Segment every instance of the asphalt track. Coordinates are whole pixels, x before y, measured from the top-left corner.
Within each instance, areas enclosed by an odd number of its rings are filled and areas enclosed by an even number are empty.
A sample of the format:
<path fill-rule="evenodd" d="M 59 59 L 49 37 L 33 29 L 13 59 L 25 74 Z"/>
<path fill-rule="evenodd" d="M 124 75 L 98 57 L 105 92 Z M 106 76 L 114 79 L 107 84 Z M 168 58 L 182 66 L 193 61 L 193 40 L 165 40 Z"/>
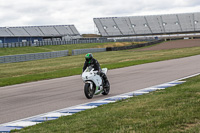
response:
<path fill-rule="evenodd" d="M 98 100 L 104 98 L 113 96 L 156 85 L 168 82 L 187 76 L 198 73 L 200 72 L 200 55 L 189 57 L 184 58 L 145 64 L 111 70 L 108 71 L 108 77 L 110 81 L 111 85 L 111 90 L 108 96 L 101 96 L 103 95 L 94 96 L 94 98 L 89 100 L 84 96 L 83 89 L 84 84 L 83 83 L 80 75 L 54 79 L 22 84 L 4 87 L 0 87 L 0 124 L 1 124 L 17 120 L 52 111 L 80 104 Z"/>

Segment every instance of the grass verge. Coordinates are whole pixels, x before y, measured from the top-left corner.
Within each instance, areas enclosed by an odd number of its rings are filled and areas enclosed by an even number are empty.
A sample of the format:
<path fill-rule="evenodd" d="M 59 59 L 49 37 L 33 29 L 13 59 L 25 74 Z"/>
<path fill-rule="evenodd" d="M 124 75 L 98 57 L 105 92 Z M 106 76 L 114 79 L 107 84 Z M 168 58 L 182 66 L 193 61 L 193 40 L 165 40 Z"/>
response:
<path fill-rule="evenodd" d="M 150 93 L 145 95 L 139 96 L 109 104 L 100 106 L 97 108 L 88 110 L 72 115 L 73 116 L 62 117 L 56 120 L 42 123 L 35 126 L 25 128 L 19 131 L 13 131 L 16 133 L 54 133 L 52 132 L 61 133 L 70 133 L 74 132 L 78 133 L 87 132 L 97 133 L 104 132 L 123 133 L 126 132 L 133 133 L 137 132 L 146 133 L 200 133 L 200 81 L 200 76 L 197 76 L 189 79 L 188 78 L 186 83 L 172 87 L 162 90 Z"/>
<path fill-rule="evenodd" d="M 0 51 L 0 56 L 11 55 L 21 54 L 36 53 L 47 52 L 58 51 L 65 50 L 69 50 L 69 54 L 71 55 L 71 51 L 74 49 L 78 49 L 93 48 L 98 48 L 115 47 L 124 46 L 133 45 L 141 43 L 146 43 L 144 42 L 112 42 L 108 43 L 96 43 L 80 44 L 75 44 L 59 45 L 52 45 L 37 47 L 25 47 L 9 48 L 1 48 Z"/>
<path fill-rule="evenodd" d="M 22 83 L 40 80 L 56 78 L 69 76 L 74 75 L 81 74 L 84 61 L 84 57 L 83 55 L 79 55 L 77 56 L 72 56 L 64 57 L 49 59 L 33 61 L 25 62 L 14 63 L 0 64 L 0 86 L 12 85 Z M 104 52 L 100 53 L 94 53 L 94 57 L 98 60 L 101 65 L 102 68 L 107 67 L 108 69 L 112 69 L 124 67 L 141 64 L 153 62 L 166 60 L 185 57 L 189 56 L 198 55 L 200 54 L 200 47 L 192 47 L 194 48 L 173 49 L 169 50 L 151 51 L 143 51 L 141 52 L 129 50 L 121 51 Z"/>

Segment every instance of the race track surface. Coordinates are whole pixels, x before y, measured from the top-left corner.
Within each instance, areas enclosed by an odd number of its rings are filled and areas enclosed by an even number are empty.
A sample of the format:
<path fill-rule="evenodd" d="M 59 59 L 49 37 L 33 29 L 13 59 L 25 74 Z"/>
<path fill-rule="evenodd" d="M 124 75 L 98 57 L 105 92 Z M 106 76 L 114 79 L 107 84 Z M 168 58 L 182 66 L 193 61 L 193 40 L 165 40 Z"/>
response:
<path fill-rule="evenodd" d="M 200 39 L 189 39 L 187 40 L 183 40 L 167 41 L 162 43 L 158 45 L 156 45 L 149 47 L 144 48 L 137 50 L 132 50 L 135 51 L 142 51 L 157 50 L 165 50 L 172 49 L 183 48 L 196 47 L 200 47 Z"/>
<path fill-rule="evenodd" d="M 0 88 L 0 124 L 9 122 L 44 113 L 72 106 L 97 100 L 140 89 L 156 85 L 174 80 L 200 72 L 200 55 L 189 57 L 184 58 L 165 61 L 134 66 L 111 70 L 108 71 L 108 77 L 110 81 L 111 85 L 111 90 L 108 96 L 99 95 L 94 97 L 92 100 L 88 100 L 84 95 L 83 88 L 84 84 L 83 83 L 80 75 L 62 78 L 41 81 L 10 86 Z"/>

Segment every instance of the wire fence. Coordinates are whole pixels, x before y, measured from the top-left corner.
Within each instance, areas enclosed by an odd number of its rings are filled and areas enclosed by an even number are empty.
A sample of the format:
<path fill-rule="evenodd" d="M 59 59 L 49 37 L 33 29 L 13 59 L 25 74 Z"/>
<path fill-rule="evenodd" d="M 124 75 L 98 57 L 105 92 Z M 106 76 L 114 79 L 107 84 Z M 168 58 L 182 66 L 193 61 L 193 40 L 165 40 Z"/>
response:
<path fill-rule="evenodd" d="M 24 47 L 31 47 L 29 46 L 35 47 L 40 46 L 57 45 L 62 45 L 77 44 L 94 43 L 99 43 L 116 42 L 132 42 L 147 41 L 151 41 L 155 39 L 150 37 L 148 38 L 106 38 L 102 39 L 98 38 L 88 39 L 81 40 L 77 39 L 78 40 L 74 40 L 64 41 L 66 40 L 60 41 L 43 41 L 33 42 L 35 43 L 31 42 L 23 42 L 7 43 L 2 43 L 0 44 L 0 48 L 7 48 Z"/>

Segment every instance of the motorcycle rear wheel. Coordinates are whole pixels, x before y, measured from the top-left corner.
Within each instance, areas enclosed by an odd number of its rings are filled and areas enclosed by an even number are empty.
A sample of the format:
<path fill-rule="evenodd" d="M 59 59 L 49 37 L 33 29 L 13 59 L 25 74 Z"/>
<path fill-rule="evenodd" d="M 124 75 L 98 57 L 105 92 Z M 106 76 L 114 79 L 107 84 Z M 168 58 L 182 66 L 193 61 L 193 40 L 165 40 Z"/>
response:
<path fill-rule="evenodd" d="M 86 83 L 84 87 L 84 91 L 85 95 L 88 99 L 92 99 L 93 96 L 95 91 L 94 87 L 92 88 L 91 88 L 89 83 Z"/>
<path fill-rule="evenodd" d="M 110 90 L 110 85 L 109 81 L 107 81 L 108 83 L 108 87 L 105 87 L 103 92 L 101 93 L 104 95 L 108 95 L 108 94 Z"/>

